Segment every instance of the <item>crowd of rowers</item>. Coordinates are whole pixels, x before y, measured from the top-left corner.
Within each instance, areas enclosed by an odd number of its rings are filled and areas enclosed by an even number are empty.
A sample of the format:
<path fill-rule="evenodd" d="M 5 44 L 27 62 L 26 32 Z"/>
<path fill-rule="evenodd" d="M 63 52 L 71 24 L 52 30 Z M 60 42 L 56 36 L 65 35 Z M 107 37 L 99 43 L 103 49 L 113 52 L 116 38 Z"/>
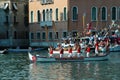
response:
<path fill-rule="evenodd" d="M 86 54 L 83 56 L 88 57 L 90 57 L 90 53 L 93 53 L 92 57 L 93 56 L 97 56 L 107 54 L 105 53 L 109 52 L 110 41 L 108 38 L 105 42 L 105 40 L 100 40 L 96 38 L 96 40 L 95 38 L 93 42 L 91 39 L 88 43 L 87 40 L 84 40 L 77 42 L 74 43 L 74 46 L 69 45 L 66 49 L 66 46 L 64 49 L 63 45 L 62 47 L 60 43 L 57 47 L 57 48 L 54 49 L 52 46 L 50 46 L 49 51 L 49 56 L 52 57 L 53 57 L 53 51 L 55 50 L 59 51 L 59 57 L 62 58 L 63 58 L 64 51 L 68 51 L 68 53 L 69 53 L 67 57 L 70 58 L 70 57 L 74 57 L 75 55 L 74 56 L 73 51 L 76 51 L 77 53 L 76 57 L 78 57 L 78 58 L 82 56 L 84 55 L 82 54 Z"/>

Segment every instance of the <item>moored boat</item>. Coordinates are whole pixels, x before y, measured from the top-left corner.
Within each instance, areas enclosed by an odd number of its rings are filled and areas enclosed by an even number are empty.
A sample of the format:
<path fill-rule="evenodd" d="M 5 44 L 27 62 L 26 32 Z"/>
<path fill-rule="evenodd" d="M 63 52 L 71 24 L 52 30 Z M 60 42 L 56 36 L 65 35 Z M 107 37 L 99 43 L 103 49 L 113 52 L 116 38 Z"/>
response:
<path fill-rule="evenodd" d="M 33 62 L 37 62 L 35 61 L 40 62 L 44 62 L 42 63 L 47 62 L 79 62 L 92 61 L 103 61 L 108 60 L 108 56 L 110 54 L 108 53 L 104 55 L 97 56 L 85 57 L 82 56 L 78 58 L 79 57 L 69 57 L 71 58 L 67 57 L 62 57 L 64 58 L 56 57 L 51 57 L 53 58 L 47 57 L 37 56 L 33 55 L 29 52 L 28 51 L 29 60 Z"/>
<path fill-rule="evenodd" d="M 10 52 L 25 52 L 34 51 L 38 51 L 43 49 L 45 48 L 37 48 L 33 49 L 30 47 L 27 49 L 19 49 L 21 48 L 11 49 L 11 48 L 7 50 Z"/>
<path fill-rule="evenodd" d="M 110 52 L 119 52 L 120 50 L 120 45 L 116 45 L 114 46 L 110 46 Z"/>
<path fill-rule="evenodd" d="M 7 50 L 8 49 L 3 49 L 5 50 L 0 50 L 0 54 L 4 54 L 8 53 Z"/>

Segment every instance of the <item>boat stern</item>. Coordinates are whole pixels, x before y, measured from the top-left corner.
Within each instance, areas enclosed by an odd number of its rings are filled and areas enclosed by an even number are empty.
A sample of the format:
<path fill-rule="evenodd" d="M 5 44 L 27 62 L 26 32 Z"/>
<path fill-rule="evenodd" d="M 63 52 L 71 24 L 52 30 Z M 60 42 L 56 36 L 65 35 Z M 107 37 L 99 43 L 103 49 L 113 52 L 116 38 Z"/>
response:
<path fill-rule="evenodd" d="M 32 55 L 29 51 L 28 53 L 29 59 L 31 62 L 36 62 L 37 59 L 36 56 Z"/>

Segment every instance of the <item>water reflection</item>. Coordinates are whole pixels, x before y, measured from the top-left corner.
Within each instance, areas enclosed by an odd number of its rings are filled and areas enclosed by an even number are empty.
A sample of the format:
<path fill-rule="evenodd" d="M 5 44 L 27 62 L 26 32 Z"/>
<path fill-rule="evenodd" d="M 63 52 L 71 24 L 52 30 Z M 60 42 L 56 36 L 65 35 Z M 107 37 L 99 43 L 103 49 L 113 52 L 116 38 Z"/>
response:
<path fill-rule="evenodd" d="M 29 63 L 28 55 L 27 54 L 19 53 L 11 53 L 7 55 L 0 55 L 0 80 L 120 80 L 120 53 L 114 53 L 110 55 L 110 60 L 106 61 L 102 61 L 86 62 L 74 62 L 56 63 L 39 63 L 39 62 L 32 64 Z M 41 55 L 43 55 L 46 53 L 44 52 L 39 53 L 38 51 L 37 55 L 38 54 L 44 53 Z"/>
<path fill-rule="evenodd" d="M 29 79 L 34 80 L 40 80 L 38 79 L 45 80 L 47 79 L 52 80 L 74 80 L 75 78 L 75 80 L 79 79 L 77 80 L 82 79 L 80 80 L 85 79 L 85 80 L 88 79 L 94 79 L 96 76 L 96 78 L 99 77 L 99 69 L 100 71 L 99 66 L 99 64 L 97 63 L 89 63 L 91 62 L 82 63 L 78 62 L 80 63 L 44 63 L 46 64 L 42 63 L 43 64 L 39 63 L 30 64 L 29 67 L 30 71 L 29 69 L 30 76 L 29 74 Z"/>
<path fill-rule="evenodd" d="M 68 64 L 62 63 L 52 63 L 54 64 L 50 63 L 44 64 L 36 63 L 38 64 L 30 64 L 29 67 L 30 71 L 29 69 L 30 76 L 28 77 L 32 80 L 40 80 L 38 79 L 45 80 L 47 79 L 52 80 L 68 80 L 66 79 L 70 80 L 71 76 L 72 69 L 70 64 L 69 66 L 69 62 Z"/>

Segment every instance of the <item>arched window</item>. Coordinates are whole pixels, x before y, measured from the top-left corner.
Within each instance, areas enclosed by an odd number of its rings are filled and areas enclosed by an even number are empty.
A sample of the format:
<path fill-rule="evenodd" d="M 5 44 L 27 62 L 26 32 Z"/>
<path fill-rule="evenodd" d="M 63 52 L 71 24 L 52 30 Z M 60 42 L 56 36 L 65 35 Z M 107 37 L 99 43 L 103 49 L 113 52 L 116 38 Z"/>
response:
<path fill-rule="evenodd" d="M 46 38 L 46 33 L 44 32 L 42 32 L 42 39 L 45 40 Z"/>
<path fill-rule="evenodd" d="M 102 13 L 101 17 L 103 21 L 106 20 L 107 20 L 107 12 L 105 7 L 102 7 L 102 9 L 101 13 Z"/>
<path fill-rule="evenodd" d="M 77 20 L 78 18 L 78 11 L 77 7 L 73 7 L 72 10 L 72 18 L 73 20 Z"/>
<path fill-rule="evenodd" d="M 49 21 L 49 10 L 47 8 L 46 13 L 46 21 Z"/>
<path fill-rule="evenodd" d="M 45 10 L 43 10 L 43 21 L 45 21 Z"/>
<path fill-rule="evenodd" d="M 96 7 L 92 7 L 92 17 L 91 15 L 92 21 L 96 21 L 97 19 L 97 11 Z"/>
<path fill-rule="evenodd" d="M 66 7 L 64 7 L 64 19 L 66 22 L 67 18 L 67 14 Z"/>
<path fill-rule="evenodd" d="M 56 8 L 56 21 L 58 21 L 58 8 Z"/>
<path fill-rule="evenodd" d="M 38 9 L 37 14 L 37 21 L 40 22 L 40 11 Z"/>
<path fill-rule="evenodd" d="M 118 9 L 118 18 L 120 21 L 120 6 Z"/>
<path fill-rule="evenodd" d="M 50 21 L 52 21 L 52 9 L 50 9 Z"/>
<path fill-rule="evenodd" d="M 18 32 L 14 31 L 14 39 L 17 39 L 17 33 Z"/>
<path fill-rule="evenodd" d="M 52 32 L 49 32 L 49 40 L 52 40 L 53 36 L 52 37 Z"/>
<path fill-rule="evenodd" d="M 34 15 L 33 11 L 31 11 L 31 23 L 33 23 Z"/>
<path fill-rule="evenodd" d="M 117 11 L 116 7 L 112 7 L 112 17 L 111 15 L 112 19 L 112 20 L 116 20 L 117 18 Z"/>

